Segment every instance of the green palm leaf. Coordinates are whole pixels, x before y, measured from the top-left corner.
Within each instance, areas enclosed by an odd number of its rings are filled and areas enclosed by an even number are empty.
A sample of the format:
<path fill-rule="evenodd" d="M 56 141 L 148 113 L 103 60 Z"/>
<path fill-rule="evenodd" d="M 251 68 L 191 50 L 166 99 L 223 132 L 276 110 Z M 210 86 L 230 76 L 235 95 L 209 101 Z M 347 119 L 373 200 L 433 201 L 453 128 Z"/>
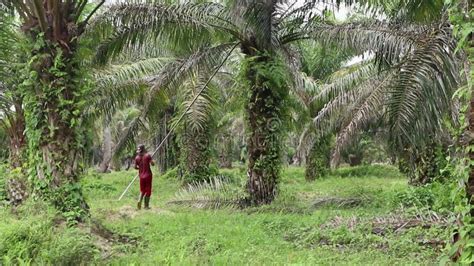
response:
<path fill-rule="evenodd" d="M 350 111 L 350 117 L 349 121 L 338 134 L 332 157 L 332 165 L 337 165 L 342 150 L 351 142 L 358 132 L 364 129 L 371 122 L 381 118 L 384 114 L 384 106 L 387 95 L 387 88 L 397 74 L 399 73 L 395 71 L 379 75 L 376 79 L 372 79 L 369 83 L 365 83 L 364 86 L 370 87 L 370 93 L 366 96 L 362 97 Z"/>
<path fill-rule="evenodd" d="M 451 106 L 451 97 L 460 80 L 459 76 L 460 68 L 458 60 L 454 53 L 455 49 L 455 45 L 448 29 L 440 29 L 440 31 L 427 41 L 423 46 L 408 57 L 401 67 L 397 80 L 392 84 L 388 104 L 388 114 L 390 122 L 393 144 L 399 147 L 422 142 L 426 135 L 437 131 L 441 126 L 440 122 L 445 114 L 449 114 Z"/>
<path fill-rule="evenodd" d="M 369 79 L 377 74 L 375 67 L 373 62 L 362 62 L 362 63 L 348 67 L 340 69 L 340 70 L 332 74 L 329 80 L 330 83 L 323 86 L 321 91 L 311 101 L 317 102 L 326 103 L 343 93 L 355 88 L 359 84 Z"/>
<path fill-rule="evenodd" d="M 226 25 L 216 19 L 225 11 L 221 5 L 213 3 L 206 3 L 198 4 L 190 3 L 179 5 L 173 5 L 127 2 L 113 6 L 97 19 L 91 28 L 91 33 L 108 39 L 102 43 L 97 52 L 96 61 L 100 63 L 104 63 L 111 58 L 119 54 L 124 50 L 131 49 L 144 49 L 141 47 L 154 43 L 156 47 L 174 47 L 186 47 L 191 48 L 200 43 L 207 43 L 210 37 L 208 33 L 214 30 L 223 28 L 225 29 L 234 27 L 231 25 Z"/>

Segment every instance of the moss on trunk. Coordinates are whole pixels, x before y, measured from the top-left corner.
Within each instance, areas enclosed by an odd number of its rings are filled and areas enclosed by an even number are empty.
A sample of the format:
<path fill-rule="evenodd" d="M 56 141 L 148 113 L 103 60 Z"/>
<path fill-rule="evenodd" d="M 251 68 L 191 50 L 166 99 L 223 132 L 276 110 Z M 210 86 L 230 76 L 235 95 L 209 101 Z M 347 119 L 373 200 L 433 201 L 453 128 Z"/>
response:
<path fill-rule="evenodd" d="M 248 130 L 247 146 L 248 156 L 248 172 L 247 191 L 249 195 L 249 203 L 255 205 L 268 204 L 272 202 L 276 196 L 281 166 L 282 140 L 285 132 L 285 118 L 286 113 L 284 108 L 288 93 L 286 70 L 279 61 L 266 55 L 262 55 L 247 59 L 247 63 L 244 73 L 248 87 L 248 97 L 246 107 Z"/>

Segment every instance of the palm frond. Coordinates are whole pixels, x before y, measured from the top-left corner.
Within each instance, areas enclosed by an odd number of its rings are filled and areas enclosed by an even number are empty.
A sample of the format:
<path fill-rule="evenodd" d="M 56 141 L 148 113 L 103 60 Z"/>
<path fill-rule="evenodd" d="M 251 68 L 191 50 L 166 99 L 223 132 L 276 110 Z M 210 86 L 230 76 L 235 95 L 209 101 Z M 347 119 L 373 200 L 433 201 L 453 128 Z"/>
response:
<path fill-rule="evenodd" d="M 279 30 L 280 40 L 282 44 L 287 44 L 299 39 L 300 33 L 309 31 L 313 24 L 314 25 L 324 23 L 327 19 L 325 15 L 326 6 L 328 5 L 327 1 L 313 0 L 299 1 L 284 1 L 277 7 L 280 7 L 275 14 Z"/>
<path fill-rule="evenodd" d="M 107 38 L 100 46 L 95 60 L 100 63 L 104 63 L 110 58 L 119 54 L 124 50 L 131 49 L 138 49 L 145 44 L 158 43 L 163 47 L 181 47 L 188 46 L 195 47 L 195 42 L 202 43 L 208 42 L 209 37 L 206 33 L 219 28 L 234 27 L 221 21 L 216 22 L 216 17 L 223 16 L 224 9 L 220 4 L 212 3 L 202 3 L 200 4 L 190 3 L 178 5 L 172 5 L 128 2 L 113 6 L 96 20 L 92 27 L 92 33 L 102 39 Z"/>
<path fill-rule="evenodd" d="M 148 106 L 146 106 L 141 110 L 143 114 L 133 119 L 128 126 L 125 131 L 123 131 L 115 146 L 114 147 L 112 154 L 116 155 L 121 153 L 128 148 L 135 146 L 135 141 L 136 137 L 138 134 L 139 130 L 145 126 L 143 120 L 144 116 L 142 115 L 148 111 L 146 110 Z"/>
<path fill-rule="evenodd" d="M 131 80 L 140 79 L 155 75 L 161 71 L 165 65 L 169 63 L 174 60 L 174 58 L 166 57 L 158 57 L 156 58 L 148 58 L 141 60 L 135 61 L 130 63 L 116 64 L 109 65 L 107 68 L 97 71 L 94 76 L 95 81 L 96 85 L 100 88 L 110 87 L 120 82 L 123 82 Z"/>
<path fill-rule="evenodd" d="M 391 133 L 393 144 L 400 148 L 406 145 L 411 145 L 419 143 L 426 139 L 426 135 L 434 132 L 440 129 L 444 114 L 448 114 L 451 107 L 451 97 L 459 81 L 460 66 L 457 58 L 454 52 L 456 46 L 450 34 L 450 29 L 443 28 L 426 43 L 407 58 L 400 68 L 400 72 L 396 80 L 391 87 L 388 105 L 388 115 L 391 127 Z"/>
<path fill-rule="evenodd" d="M 283 59 L 286 63 L 291 78 L 292 84 L 291 89 L 291 93 L 295 95 L 297 100 L 300 104 L 308 109 L 312 98 L 315 94 L 320 88 L 320 84 L 315 80 L 309 76 L 305 73 L 301 71 L 301 63 L 299 59 L 299 55 L 297 51 L 292 50 L 286 47 L 282 50 Z"/>
<path fill-rule="evenodd" d="M 338 134 L 335 147 L 333 152 L 331 165 L 337 165 L 337 162 L 340 157 L 341 151 L 352 141 L 354 136 L 372 121 L 381 117 L 384 115 L 384 107 L 387 95 L 387 89 L 395 77 L 398 73 L 397 71 L 393 71 L 390 73 L 386 73 L 379 75 L 376 79 L 372 79 L 370 83 L 365 83 L 364 86 L 370 87 L 368 95 L 360 98 L 361 100 L 350 110 L 349 121 Z"/>
<path fill-rule="evenodd" d="M 150 86 L 147 80 L 143 79 L 136 79 L 133 80 L 117 82 L 108 86 L 102 85 L 102 87 L 91 94 L 90 100 L 90 104 L 86 110 L 87 117 L 96 117 L 105 116 L 106 120 L 110 120 L 117 110 L 130 106 L 140 100 Z"/>
<path fill-rule="evenodd" d="M 0 113 L 4 114 L 4 115 L 8 114 L 12 112 L 11 107 L 13 106 L 13 102 L 11 98 L 3 92 L 2 91 L 2 90 L 6 90 L 6 88 L 2 87 L 2 83 L 0 81 Z"/>
<path fill-rule="evenodd" d="M 368 51 L 375 53 L 377 61 L 381 63 L 387 62 L 392 63 L 398 62 L 401 58 L 418 46 L 423 45 L 427 38 L 427 34 L 433 28 L 428 26 L 415 25 L 407 24 L 395 25 L 395 26 L 380 22 L 362 22 L 360 23 L 349 23 L 338 25 L 323 24 L 321 23 L 312 26 L 310 32 L 306 33 L 306 37 L 313 38 L 327 45 L 332 44 L 336 44 L 343 49 L 352 49 L 361 54 Z"/>
<path fill-rule="evenodd" d="M 106 119 L 110 120 L 117 110 L 138 102 L 143 98 L 147 89 L 152 86 L 147 79 L 150 76 L 161 72 L 164 66 L 172 60 L 171 58 L 149 58 L 131 63 L 119 65 L 111 65 L 104 69 L 98 70 L 94 76 L 95 89 L 89 98 L 91 102 L 87 111 L 88 115 L 95 116 L 100 116 L 105 115 Z"/>
<path fill-rule="evenodd" d="M 187 80 L 197 73 L 209 73 L 215 66 L 220 64 L 224 55 L 228 54 L 229 50 L 236 46 L 238 43 L 225 43 L 220 45 L 209 47 L 205 47 L 200 49 L 186 57 L 178 59 L 164 66 L 160 72 L 160 73 L 150 78 L 150 82 L 152 86 L 150 93 L 159 90 L 163 87 L 179 88 L 183 82 Z"/>
<path fill-rule="evenodd" d="M 201 182 L 197 182 L 189 184 L 184 188 L 177 192 L 174 198 L 166 203 L 170 205 L 176 205 L 187 206 L 202 209 L 236 208 L 240 208 L 242 204 L 243 194 L 240 188 L 236 186 L 224 178 L 220 177 L 213 177 L 209 181 Z"/>
<path fill-rule="evenodd" d="M 207 127 L 216 109 L 217 105 L 216 87 L 215 84 L 210 83 L 207 89 L 201 92 L 202 88 L 206 83 L 208 78 L 207 76 L 202 76 L 192 79 L 183 86 L 181 92 L 183 98 L 178 113 L 181 114 L 186 110 L 185 118 L 186 124 L 186 130 L 192 130 L 197 132 L 202 131 Z M 194 97 L 198 98 L 193 103 Z"/>
<path fill-rule="evenodd" d="M 376 75 L 376 68 L 372 62 L 364 62 L 348 67 L 343 68 L 333 73 L 328 81 L 330 83 L 322 86 L 322 90 L 311 100 L 314 102 L 326 103 L 343 93 L 355 88 L 357 84 L 359 84 Z"/>
<path fill-rule="evenodd" d="M 325 0 L 326 3 L 334 3 L 338 7 L 342 4 L 349 6 L 356 4 L 368 15 L 372 15 L 383 14 L 392 20 L 404 20 L 418 22 L 430 22 L 439 19 L 442 15 L 444 4 L 444 0 L 432 0 L 428 1 L 424 0 Z M 317 0 L 310 0 L 307 2 L 321 2 Z"/>
<path fill-rule="evenodd" d="M 360 101 L 366 97 L 371 94 L 371 90 L 374 86 L 370 85 L 376 83 L 377 77 L 375 77 L 356 85 L 351 89 L 339 94 L 335 98 L 330 101 L 321 109 L 313 120 L 313 123 L 319 135 L 324 135 L 332 132 L 338 128 L 345 119 L 343 118 L 350 114 L 350 110 L 355 107 L 356 103 Z"/>

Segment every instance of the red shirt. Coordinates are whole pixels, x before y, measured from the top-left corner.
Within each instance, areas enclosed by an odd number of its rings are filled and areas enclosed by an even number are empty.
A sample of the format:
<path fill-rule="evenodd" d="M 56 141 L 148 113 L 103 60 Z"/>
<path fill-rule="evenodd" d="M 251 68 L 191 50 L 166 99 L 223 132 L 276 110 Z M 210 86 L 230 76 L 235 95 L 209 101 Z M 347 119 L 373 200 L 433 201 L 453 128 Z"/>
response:
<path fill-rule="evenodd" d="M 135 159 L 135 163 L 138 167 L 139 173 L 139 177 L 142 178 L 152 177 L 152 173 L 150 165 L 151 165 L 152 157 L 148 154 L 146 154 L 142 156 L 141 155 L 137 155 Z"/>

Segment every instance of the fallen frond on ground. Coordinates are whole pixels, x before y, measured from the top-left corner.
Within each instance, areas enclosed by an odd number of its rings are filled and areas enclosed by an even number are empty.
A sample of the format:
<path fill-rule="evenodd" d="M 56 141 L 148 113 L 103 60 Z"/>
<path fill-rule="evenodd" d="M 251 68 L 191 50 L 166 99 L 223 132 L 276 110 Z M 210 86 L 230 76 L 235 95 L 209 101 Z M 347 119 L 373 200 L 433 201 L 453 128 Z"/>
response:
<path fill-rule="evenodd" d="M 449 219 L 446 217 L 439 216 L 434 213 L 433 214 L 423 215 L 417 215 L 413 217 L 405 217 L 402 215 L 398 215 L 396 214 L 388 216 L 375 218 L 372 222 L 372 233 L 380 235 L 384 235 L 392 232 L 396 233 L 412 228 L 417 227 L 427 229 L 432 227 L 445 228 L 449 226 Z"/>
<path fill-rule="evenodd" d="M 450 239 L 448 232 L 450 231 L 452 217 L 443 216 L 433 212 L 427 211 L 414 214 L 409 214 L 404 210 L 400 210 L 395 213 L 376 217 L 370 217 L 352 216 L 346 217 L 338 215 L 327 221 L 317 226 L 308 226 L 294 229 L 289 231 L 284 237 L 286 241 L 293 243 L 297 246 L 312 248 L 320 246 L 334 246 L 340 248 L 346 248 L 355 249 L 372 247 L 386 251 L 391 250 L 404 249 L 409 248 L 398 245 L 399 242 L 407 241 L 416 245 L 411 245 L 410 250 L 417 250 L 415 246 L 422 247 L 427 247 L 438 251 L 442 249 Z"/>
<path fill-rule="evenodd" d="M 237 185 L 231 183 L 227 178 L 220 176 L 209 179 L 209 181 L 201 182 L 196 182 L 189 184 L 184 188 L 178 191 L 173 199 L 167 202 L 168 205 L 175 205 L 184 206 L 201 209 L 237 208 L 241 208 L 244 203 L 242 191 Z"/>
<path fill-rule="evenodd" d="M 215 200 L 209 199 L 190 199 L 188 200 L 174 200 L 167 202 L 167 204 L 174 205 L 186 206 L 199 209 L 216 209 L 235 206 L 239 205 L 240 200 L 233 200 L 213 199 Z"/>
<path fill-rule="evenodd" d="M 355 207 L 363 204 L 369 201 L 370 200 L 366 197 L 356 198 L 344 198 L 332 197 L 329 197 L 325 198 L 319 198 L 313 201 L 312 206 L 314 208 L 319 208 L 327 206 L 334 206 L 340 208 L 349 207 Z"/>
<path fill-rule="evenodd" d="M 327 222 L 321 225 L 321 229 L 332 229 L 341 227 L 345 227 L 351 230 L 355 230 L 357 226 L 369 224 L 371 228 L 371 233 L 379 235 L 384 235 L 392 232 L 397 233 L 407 229 L 417 227 L 426 229 L 433 227 L 438 227 L 445 228 L 449 226 L 450 222 L 449 217 L 439 215 L 433 212 L 431 212 L 424 214 L 418 214 L 411 216 L 402 213 L 398 213 L 377 217 L 370 219 L 362 219 L 355 216 L 347 217 L 336 216 Z"/>

